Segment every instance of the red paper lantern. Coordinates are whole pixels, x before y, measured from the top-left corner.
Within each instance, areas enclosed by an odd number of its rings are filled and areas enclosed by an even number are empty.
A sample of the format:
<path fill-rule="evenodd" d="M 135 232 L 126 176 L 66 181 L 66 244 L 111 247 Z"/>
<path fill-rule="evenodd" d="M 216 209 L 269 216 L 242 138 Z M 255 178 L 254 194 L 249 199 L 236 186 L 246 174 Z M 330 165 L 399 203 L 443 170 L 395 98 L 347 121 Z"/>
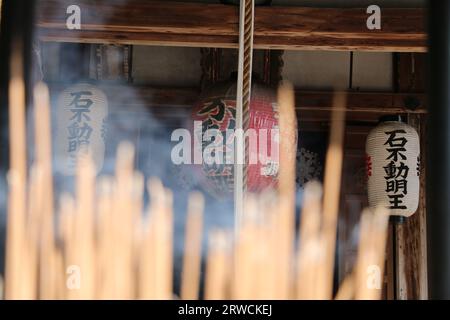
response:
<path fill-rule="evenodd" d="M 247 164 L 247 192 L 259 192 L 267 188 L 276 186 L 279 165 L 277 156 L 278 148 L 278 118 L 275 91 L 255 80 L 252 85 L 250 106 L 249 129 L 257 135 L 257 143 L 248 143 Z M 192 117 L 194 121 L 202 121 L 201 133 L 194 133 L 203 137 L 208 129 L 217 129 L 223 133 L 223 152 L 225 156 L 233 148 L 232 139 L 226 136 L 227 130 L 235 130 L 236 102 L 236 81 L 226 81 L 215 85 L 204 93 L 193 109 Z M 228 196 L 233 193 L 234 181 L 234 164 L 228 163 L 208 165 L 203 161 L 201 165 L 196 165 L 196 171 L 207 190 L 215 195 Z M 250 157 L 258 157 L 258 161 L 249 163 Z M 209 142 L 203 142 L 202 147 L 202 153 Z"/>

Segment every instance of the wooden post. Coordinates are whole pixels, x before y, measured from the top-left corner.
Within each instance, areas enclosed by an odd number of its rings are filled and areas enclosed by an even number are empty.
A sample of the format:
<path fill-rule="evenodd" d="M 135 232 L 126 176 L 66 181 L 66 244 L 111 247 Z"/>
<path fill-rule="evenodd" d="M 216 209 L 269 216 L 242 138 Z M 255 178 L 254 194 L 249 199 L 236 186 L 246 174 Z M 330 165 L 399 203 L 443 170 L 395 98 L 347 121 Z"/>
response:
<path fill-rule="evenodd" d="M 428 157 L 429 161 L 427 182 L 428 194 L 427 198 L 428 214 L 428 252 L 429 258 L 428 263 L 429 271 L 429 294 L 432 299 L 450 299 L 450 203 L 448 199 L 450 192 L 450 95 L 449 89 L 450 71 L 450 1 L 428 1 L 428 15 L 429 51 L 428 59 L 430 74 L 428 78 L 429 86 L 430 108 L 427 142 Z"/>
<path fill-rule="evenodd" d="M 395 226 L 395 252 L 396 272 L 395 276 L 396 280 L 396 298 L 401 300 L 414 299 L 428 299 L 427 280 L 427 250 L 426 246 L 427 242 L 426 223 L 426 193 L 425 186 L 426 172 L 425 153 L 426 149 L 425 140 L 425 115 L 409 114 L 408 119 L 408 123 L 418 131 L 421 143 L 421 166 L 419 206 L 417 212 L 403 223 Z M 424 55 L 411 53 L 412 54 L 397 54 L 397 88 L 400 92 L 423 91 L 423 84 L 422 80 L 424 68 Z"/>

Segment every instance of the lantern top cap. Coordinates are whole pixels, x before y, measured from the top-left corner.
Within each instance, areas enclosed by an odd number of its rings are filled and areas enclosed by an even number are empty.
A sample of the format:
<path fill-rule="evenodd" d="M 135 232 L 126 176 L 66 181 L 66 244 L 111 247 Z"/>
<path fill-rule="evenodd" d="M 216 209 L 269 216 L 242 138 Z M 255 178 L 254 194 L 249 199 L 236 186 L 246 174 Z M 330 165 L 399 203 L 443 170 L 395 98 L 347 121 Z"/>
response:
<path fill-rule="evenodd" d="M 388 122 L 404 122 L 401 115 L 384 115 L 379 118 L 379 123 Z"/>

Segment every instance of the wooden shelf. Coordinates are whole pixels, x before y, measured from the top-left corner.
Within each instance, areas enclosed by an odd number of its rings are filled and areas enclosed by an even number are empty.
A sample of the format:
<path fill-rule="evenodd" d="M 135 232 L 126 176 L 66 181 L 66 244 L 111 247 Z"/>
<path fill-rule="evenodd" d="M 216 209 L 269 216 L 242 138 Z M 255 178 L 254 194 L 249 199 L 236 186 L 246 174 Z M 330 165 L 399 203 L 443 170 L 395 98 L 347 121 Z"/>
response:
<path fill-rule="evenodd" d="M 40 0 L 37 15 L 38 36 L 43 41 L 68 42 L 131 44 L 177 46 L 237 48 L 238 38 L 238 7 L 216 4 L 129 0 L 125 2 L 116 0 L 100 0 L 96 1 L 78 0 L 76 4 L 81 7 L 81 30 L 68 30 L 66 26 L 66 8 L 75 3 L 71 0 Z M 367 13 L 365 8 L 327 8 L 279 7 L 256 7 L 255 20 L 254 47 L 258 49 L 374 51 L 395 52 L 426 52 L 426 34 L 424 25 L 425 9 L 382 8 L 382 30 L 368 30 L 366 26 Z"/>

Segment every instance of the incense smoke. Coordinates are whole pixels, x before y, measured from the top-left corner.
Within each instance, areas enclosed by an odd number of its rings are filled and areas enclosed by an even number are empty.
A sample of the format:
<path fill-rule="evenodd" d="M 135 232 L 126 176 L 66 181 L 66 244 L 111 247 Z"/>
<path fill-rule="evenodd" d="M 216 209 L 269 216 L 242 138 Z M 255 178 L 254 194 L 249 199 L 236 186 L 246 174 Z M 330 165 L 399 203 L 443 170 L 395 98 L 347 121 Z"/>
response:
<path fill-rule="evenodd" d="M 162 180 L 165 186 L 173 190 L 174 196 L 174 212 L 175 288 L 179 283 L 184 241 L 184 232 L 186 217 L 187 197 L 192 190 L 199 190 L 204 194 L 206 199 L 205 206 L 203 240 L 203 255 L 207 254 L 206 249 L 208 231 L 216 227 L 232 229 L 234 224 L 233 202 L 229 199 L 220 201 L 210 195 L 201 187 L 197 174 L 189 170 L 182 170 L 171 161 L 171 151 L 176 143 L 170 141 L 174 127 L 157 118 L 153 113 L 151 102 L 140 96 L 140 91 L 134 88 L 132 84 L 120 84 L 120 93 L 114 101 L 108 101 L 109 107 L 109 114 L 107 121 L 106 145 L 104 163 L 99 175 L 113 174 L 115 163 L 117 146 L 123 141 L 131 141 L 136 147 L 136 169 L 142 172 L 145 178 L 158 177 Z M 60 63 L 60 54 L 58 50 L 48 50 L 44 53 L 40 50 L 35 50 L 35 56 L 33 68 L 37 78 L 44 73 L 48 78 L 50 71 L 45 66 Z M 58 207 L 58 197 L 64 192 L 74 193 L 74 179 L 70 176 L 66 176 L 55 170 L 54 175 L 55 207 Z M 0 249 L 4 247 L 2 243 L 5 234 L 6 208 L 6 185 L 0 180 L 0 224 Z M 33 108 L 30 106 L 27 119 L 28 156 L 29 166 L 33 162 L 34 148 L 34 129 Z M 57 132 L 55 128 L 58 120 L 56 116 L 57 100 L 58 93 L 75 82 L 64 83 L 63 88 L 52 90 L 52 114 L 53 150 L 55 154 L 55 145 Z M 66 73 L 78 74 L 81 61 L 72 61 L 72 70 L 65 70 Z M 98 17 L 98 24 L 108 21 L 110 17 L 106 14 Z M 178 119 L 190 119 L 190 114 L 187 110 L 186 114 L 180 114 Z M 301 193 L 297 198 L 297 206 L 301 207 Z M 133 100 L 133 109 L 128 110 L 124 108 L 130 105 Z M 147 194 L 144 202 L 147 207 L 149 201 Z M 4 264 L 0 259 L 0 274 Z M 104 83 L 93 81 L 102 88 Z M 183 123 L 179 122 L 177 127 L 183 127 Z M 53 168 L 57 167 L 57 163 L 53 163 Z M 104 90 L 109 90 L 107 85 Z M 0 258 L 4 255 L 0 252 Z"/>

